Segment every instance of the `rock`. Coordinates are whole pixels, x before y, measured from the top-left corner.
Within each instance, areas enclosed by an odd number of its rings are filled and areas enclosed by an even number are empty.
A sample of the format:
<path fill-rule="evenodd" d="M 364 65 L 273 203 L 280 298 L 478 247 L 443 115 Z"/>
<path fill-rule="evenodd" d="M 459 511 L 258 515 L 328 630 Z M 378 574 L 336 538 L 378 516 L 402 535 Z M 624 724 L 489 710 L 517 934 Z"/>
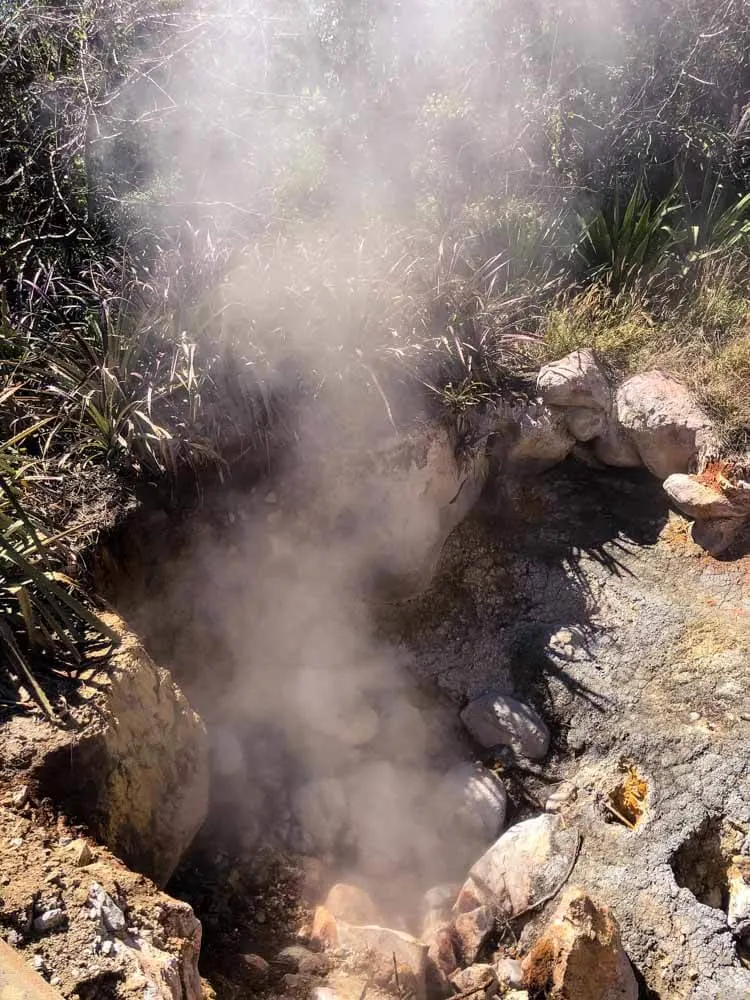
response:
<path fill-rule="evenodd" d="M 378 922 L 379 916 L 377 909 L 367 893 L 359 887 L 342 883 L 338 883 L 331 888 L 325 901 L 324 905 L 335 920 L 342 920 L 351 924 L 374 924 Z"/>
<path fill-rule="evenodd" d="M 28 803 L 29 795 L 29 789 L 28 785 L 23 785 L 12 795 L 11 802 L 13 808 L 20 809 Z"/>
<path fill-rule="evenodd" d="M 607 434 L 608 420 L 606 413 L 601 410 L 578 408 L 573 408 L 563 411 L 563 418 L 566 428 L 578 442 L 584 443 Z"/>
<path fill-rule="evenodd" d="M 254 953 L 252 954 L 246 954 L 242 956 L 243 961 L 246 968 L 249 980 L 254 989 L 258 989 L 262 988 L 267 984 L 270 973 L 270 966 L 268 962 L 260 956 Z"/>
<path fill-rule="evenodd" d="M 750 934 L 750 857 L 738 856 L 733 859 L 733 863 L 727 873 L 729 893 L 728 913 L 727 917 L 729 926 L 737 938 L 743 938 Z"/>
<path fill-rule="evenodd" d="M 678 473 L 670 476 L 663 483 L 664 490 L 676 506 L 689 517 L 704 520 L 734 518 L 746 518 L 750 513 L 750 504 L 744 505 L 730 499 L 717 488 L 702 484 L 693 476 Z"/>
<path fill-rule="evenodd" d="M 274 963 L 285 969 L 304 976 L 324 976 L 329 972 L 331 964 L 329 959 L 326 955 L 313 952 L 300 945 L 291 945 L 279 952 Z"/>
<path fill-rule="evenodd" d="M 312 928 L 310 935 L 311 940 L 323 948 L 329 948 L 336 947 L 338 943 L 338 926 L 336 920 L 328 910 L 323 906 L 317 906 L 314 912 Z"/>
<path fill-rule="evenodd" d="M 532 472 L 540 472 L 561 462 L 570 454 L 576 444 L 575 439 L 566 427 L 563 416 L 540 403 L 532 403 L 521 406 L 507 407 L 501 411 L 502 415 L 498 429 L 498 452 L 506 467 Z"/>
<path fill-rule="evenodd" d="M 91 884 L 88 897 L 93 912 L 101 921 L 106 930 L 115 935 L 123 935 L 126 929 L 126 921 L 122 909 L 118 906 L 101 885 L 95 882 Z"/>
<path fill-rule="evenodd" d="M 518 753 L 533 760 L 544 758 L 548 750 L 550 737 L 546 724 L 530 707 L 515 699 L 504 695 L 489 693 L 470 702 L 461 713 L 463 723 L 477 742 L 487 748 L 499 745 L 508 745 Z"/>
<path fill-rule="evenodd" d="M 511 919 L 537 903 L 561 884 L 575 859 L 579 844 L 579 837 L 576 830 L 565 826 L 559 816 L 546 813 L 511 827 L 472 867 L 453 910 L 459 914 L 474 910 L 480 906 L 491 906 L 495 914 L 505 919 Z"/>
<path fill-rule="evenodd" d="M 40 933 L 47 933 L 60 927 L 66 922 L 66 917 L 64 911 L 59 908 L 53 908 L 43 912 L 41 915 L 34 919 L 33 924 L 34 930 Z"/>
<path fill-rule="evenodd" d="M 531 994 L 539 993 L 552 1000 L 628 1000 L 637 1000 L 639 992 L 635 976 L 621 944 L 619 928 L 609 909 L 598 905 L 578 888 L 567 889 L 549 925 L 523 960 L 524 984 Z"/>
<path fill-rule="evenodd" d="M 73 863 L 76 867 L 85 867 L 89 865 L 93 862 L 93 855 L 89 846 L 85 840 L 79 839 L 68 845 L 67 850 L 72 857 Z"/>
<path fill-rule="evenodd" d="M 346 830 L 349 815 L 347 792 L 343 783 L 336 778 L 331 777 L 312 781 L 296 790 L 292 797 L 292 808 L 314 853 L 329 855 L 335 852 Z"/>
<path fill-rule="evenodd" d="M 486 459 L 482 448 L 457 461 L 454 435 L 445 426 L 424 423 L 406 433 L 388 434 L 367 449 L 361 442 L 372 439 L 372 429 L 352 437 L 352 443 L 317 453 L 315 463 L 300 463 L 315 471 L 313 481 L 304 483 L 306 494 L 306 517 L 322 532 L 336 532 L 343 522 L 356 536 L 356 549 L 377 590 L 406 596 L 425 588 L 432 577 L 445 540 L 477 501 L 486 477 Z M 331 430 L 324 428 L 320 438 L 327 439 Z M 350 407 L 346 419 L 354 418 Z"/>
<path fill-rule="evenodd" d="M 660 371 L 652 371 L 626 379 L 617 390 L 616 401 L 617 419 L 635 447 L 643 463 L 651 472 L 662 480 L 673 474 L 690 472 L 705 458 L 717 451 L 718 442 L 710 420 L 684 385 Z"/>
<path fill-rule="evenodd" d="M 442 779 L 438 792 L 439 801 L 444 802 L 446 814 L 454 830 L 461 831 L 471 840 L 486 843 L 493 841 L 500 835 L 505 824 L 507 797 L 504 784 L 496 774 L 479 764 L 461 763 L 452 768 Z"/>
<path fill-rule="evenodd" d="M 457 953 L 460 949 L 455 930 L 451 921 L 444 921 L 432 924 L 423 934 L 422 942 L 428 946 L 428 979 L 435 985 L 442 988 L 447 984 L 448 978 L 459 968 L 459 957 Z"/>
<path fill-rule="evenodd" d="M 512 990 L 504 994 L 504 1000 L 530 1000 L 530 996 L 527 990 Z"/>
<path fill-rule="evenodd" d="M 495 966 L 498 981 L 500 985 L 507 989 L 519 989 L 523 987 L 523 970 L 521 961 L 507 957 L 499 960 Z"/>
<path fill-rule="evenodd" d="M 725 518 L 727 519 L 703 520 L 697 520 L 689 527 L 689 535 L 694 542 L 712 555 L 717 556 L 722 554 L 731 546 L 743 527 L 744 522 L 737 518 Z"/>
<path fill-rule="evenodd" d="M 569 782 L 562 782 L 548 798 L 545 802 L 545 811 L 555 813 L 563 810 L 577 798 L 577 789 L 575 785 Z"/>
<path fill-rule="evenodd" d="M 403 967 L 413 976 L 417 997 L 421 999 L 425 994 L 425 979 L 428 947 L 424 943 L 404 932 L 375 925 L 356 926 L 339 923 L 339 946 L 357 954 L 371 955 L 374 961 L 384 967 L 388 965 L 392 968 L 394 955 L 399 967 Z"/>
<path fill-rule="evenodd" d="M 595 458 L 604 465 L 619 468 L 639 468 L 643 464 L 637 450 L 623 429 L 616 423 L 610 421 L 603 435 L 596 439 L 593 444 Z"/>
<path fill-rule="evenodd" d="M 476 991 L 478 1000 L 483 997 L 490 998 L 498 992 L 498 980 L 495 970 L 491 965 L 483 964 L 475 964 L 456 973 L 449 980 L 459 993 L 466 991 Z"/>
<path fill-rule="evenodd" d="M 612 391 L 606 375 L 591 349 L 583 348 L 572 352 L 558 361 L 544 365 L 540 370 L 537 379 L 537 390 L 547 404 L 551 406 L 577 408 L 608 411 L 611 404 Z"/>
<path fill-rule="evenodd" d="M 30 967 L 20 954 L 0 939 L 0 994 L 10 1000 L 61 1000 L 61 994 L 44 980 L 39 974 Z"/>
<path fill-rule="evenodd" d="M 97 709 L 85 730 L 61 740 L 34 765 L 33 775 L 44 795 L 48 788 L 55 801 L 88 822 L 95 836 L 133 869 L 146 874 L 161 886 L 167 882 L 206 816 L 208 802 L 208 743 L 205 728 L 167 672 L 157 666 L 120 619 L 109 613 L 100 616 L 122 641 L 112 655 L 104 684 L 90 689 L 83 685 L 79 696 L 96 700 Z"/>
<path fill-rule="evenodd" d="M 456 936 L 460 943 L 461 956 L 464 962 L 468 964 L 474 962 L 482 946 L 494 928 L 495 923 L 491 905 L 486 905 L 460 912 L 455 917 L 454 924 Z"/>
<path fill-rule="evenodd" d="M 310 1000 L 338 1000 L 338 995 L 331 987 L 315 987 L 310 994 Z"/>

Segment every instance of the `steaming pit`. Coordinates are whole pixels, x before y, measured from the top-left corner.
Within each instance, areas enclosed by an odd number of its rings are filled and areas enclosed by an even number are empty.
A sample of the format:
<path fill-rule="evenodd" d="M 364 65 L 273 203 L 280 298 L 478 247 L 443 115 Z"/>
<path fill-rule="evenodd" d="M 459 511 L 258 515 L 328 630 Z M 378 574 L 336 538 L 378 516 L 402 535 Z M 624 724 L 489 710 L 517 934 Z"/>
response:
<path fill-rule="evenodd" d="M 340 947 L 322 951 L 326 931 L 312 930 L 317 908 L 337 882 L 363 890 L 380 925 L 419 937 L 437 894 L 453 900 L 470 867 L 501 831 L 546 812 L 581 831 L 581 846 L 567 881 L 612 908 L 644 997 L 741 997 L 749 981 L 737 958 L 743 941 L 728 927 L 725 910 L 710 908 L 681 873 L 698 831 L 722 816 L 748 825 L 748 740 L 742 700 L 747 637 L 744 563 L 713 563 L 678 532 L 656 481 L 638 473 L 599 474 L 572 464 L 487 497 L 449 537 L 431 582 L 410 598 L 352 597 L 348 560 L 333 546 L 329 561 L 304 537 L 277 536 L 281 515 L 276 504 L 264 504 L 265 531 L 241 529 L 244 501 L 188 548 L 168 598 L 176 613 L 148 623 L 154 649 L 176 649 L 174 666 L 212 731 L 214 766 L 212 808 L 199 840 L 170 885 L 170 891 L 193 904 L 204 925 L 203 969 L 221 998 L 247 995 L 303 996 L 334 982 L 339 995 L 398 996 L 394 969 L 372 976 Z M 549 736 L 549 749 L 534 761 L 513 738 L 491 747 L 466 721 L 466 707 L 491 692 L 525 706 Z M 476 961 L 520 959 L 536 925 L 525 915 L 505 935 L 485 937 Z M 307 947 L 305 973 L 284 949 Z M 257 570 L 257 587 L 240 586 L 250 564 Z M 195 579 L 202 581 L 199 598 L 189 592 Z"/>

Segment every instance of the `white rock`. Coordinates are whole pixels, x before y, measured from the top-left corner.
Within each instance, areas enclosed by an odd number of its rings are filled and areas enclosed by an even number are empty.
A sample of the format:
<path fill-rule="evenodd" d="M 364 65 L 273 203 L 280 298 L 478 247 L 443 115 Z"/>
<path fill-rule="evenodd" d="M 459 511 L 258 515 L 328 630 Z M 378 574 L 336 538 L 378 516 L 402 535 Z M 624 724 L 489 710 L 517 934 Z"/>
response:
<path fill-rule="evenodd" d="M 514 412 L 514 431 L 510 446 L 506 454 L 506 463 L 512 468 L 521 468 L 539 471 L 557 464 L 565 459 L 575 447 L 575 439 L 565 425 L 564 419 L 560 413 L 551 411 L 546 405 L 532 403 Z"/>
<path fill-rule="evenodd" d="M 511 746 L 517 753 L 534 760 L 543 758 L 548 751 L 550 738 L 549 730 L 541 718 L 530 707 L 515 699 L 504 695 L 489 693 L 470 702 L 461 713 L 461 719 L 468 730 L 481 746 L 488 748 L 499 745 Z"/>
<path fill-rule="evenodd" d="M 559 886 L 574 860 L 578 846 L 578 835 L 576 829 L 564 825 L 560 817 L 547 813 L 513 826 L 472 866 L 454 908 L 455 913 L 464 913 L 485 905 L 491 905 L 494 911 L 509 919 L 522 912 Z"/>
<path fill-rule="evenodd" d="M 717 451 L 718 442 L 710 420 L 684 385 L 659 370 L 628 378 L 619 388 L 616 397 L 617 420 L 627 433 L 645 466 L 662 480 L 673 474 L 691 472 L 701 459 Z"/>
<path fill-rule="evenodd" d="M 498 978 L 494 968 L 487 964 L 474 964 L 455 973 L 450 978 L 450 982 L 459 993 L 471 990 L 477 990 L 477 1000 L 481 997 L 492 997 L 498 992 Z"/>
<path fill-rule="evenodd" d="M 500 984 L 508 988 L 521 988 L 523 985 L 523 973 L 521 961 L 509 958 L 502 958 L 496 964 L 495 968 L 498 980 Z"/>
<path fill-rule="evenodd" d="M 557 361 L 546 365 L 541 368 L 537 378 L 537 390 L 548 405 L 605 410 L 609 409 L 611 401 L 611 389 L 607 377 L 591 349 L 585 348 L 574 351 Z"/>
<path fill-rule="evenodd" d="M 750 505 L 737 503 L 723 494 L 719 489 L 700 483 L 694 476 L 679 473 L 669 476 L 663 483 L 664 490 L 677 507 L 688 516 L 697 519 L 746 518 L 750 513 Z"/>
<path fill-rule="evenodd" d="M 452 768 L 442 780 L 438 793 L 440 801 L 445 803 L 446 815 L 456 830 L 464 831 L 468 837 L 487 843 L 495 840 L 501 833 L 505 823 L 507 800 L 505 787 L 501 779 L 491 771 L 479 764 L 461 763 Z"/>

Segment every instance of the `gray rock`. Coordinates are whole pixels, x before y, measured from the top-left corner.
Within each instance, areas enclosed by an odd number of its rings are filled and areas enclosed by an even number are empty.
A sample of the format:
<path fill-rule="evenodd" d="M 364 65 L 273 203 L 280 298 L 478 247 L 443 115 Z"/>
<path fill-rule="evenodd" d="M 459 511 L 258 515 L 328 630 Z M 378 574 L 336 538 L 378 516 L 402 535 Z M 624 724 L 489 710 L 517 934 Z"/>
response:
<path fill-rule="evenodd" d="M 45 911 L 33 921 L 33 926 L 36 931 L 40 933 L 46 933 L 56 929 L 63 925 L 66 919 L 64 911 L 60 908 L 56 907 Z"/>
<path fill-rule="evenodd" d="M 93 882 L 89 891 L 89 900 L 95 913 L 101 920 L 105 928 L 112 934 L 121 935 L 126 931 L 126 921 L 123 912 L 100 884 Z"/>
<path fill-rule="evenodd" d="M 532 403 L 514 413 L 514 431 L 510 447 L 506 455 L 506 462 L 512 468 L 520 468 L 524 470 L 541 471 L 561 462 L 568 456 L 575 446 L 575 437 L 568 431 L 561 413 L 552 411 L 546 406 Z"/>
<path fill-rule="evenodd" d="M 394 955 L 397 962 L 407 968 L 413 975 L 417 984 L 417 992 L 419 996 L 424 996 L 425 977 L 428 946 L 405 932 L 379 926 L 354 926 L 339 922 L 338 926 L 339 946 L 356 954 L 371 954 L 384 962 L 392 963 Z"/>
<path fill-rule="evenodd" d="M 330 959 L 322 953 L 315 953 L 300 945 L 291 945 L 279 952 L 274 963 L 288 971 L 304 975 L 325 976 L 330 968 Z"/>
<path fill-rule="evenodd" d="M 718 441 L 709 418 L 685 386 L 659 370 L 628 378 L 619 388 L 616 397 L 617 419 L 635 447 L 643 463 L 651 472 L 662 480 L 673 474 L 690 472 L 707 456 L 718 451 Z"/>
<path fill-rule="evenodd" d="M 732 544 L 742 528 L 744 521 L 735 517 L 709 520 L 697 520 L 690 526 L 689 533 L 693 541 L 712 555 L 718 556 L 725 552 Z"/>
<path fill-rule="evenodd" d="M 501 779 L 491 771 L 481 765 L 466 762 L 457 765 L 446 774 L 441 783 L 439 791 L 440 801 L 445 803 L 446 814 L 454 828 L 463 831 L 472 839 L 489 843 L 498 837 L 505 825 L 507 798 L 505 787 Z"/>
<path fill-rule="evenodd" d="M 510 746 L 518 753 L 533 760 L 544 758 L 548 750 L 550 737 L 548 728 L 536 712 L 522 702 L 505 695 L 489 693 L 469 703 L 461 713 L 461 718 L 469 732 L 480 745 L 487 748 L 499 745 Z"/>
<path fill-rule="evenodd" d="M 594 441 L 593 445 L 595 458 L 604 465 L 619 468 L 639 468 L 643 464 L 636 448 L 623 429 L 615 422 L 610 422 L 607 427 L 605 433 Z"/>
<path fill-rule="evenodd" d="M 609 410 L 611 400 L 611 388 L 607 377 L 591 349 L 583 348 L 572 352 L 559 360 L 545 365 L 540 369 L 537 379 L 537 390 L 548 405 L 563 407 Z"/>

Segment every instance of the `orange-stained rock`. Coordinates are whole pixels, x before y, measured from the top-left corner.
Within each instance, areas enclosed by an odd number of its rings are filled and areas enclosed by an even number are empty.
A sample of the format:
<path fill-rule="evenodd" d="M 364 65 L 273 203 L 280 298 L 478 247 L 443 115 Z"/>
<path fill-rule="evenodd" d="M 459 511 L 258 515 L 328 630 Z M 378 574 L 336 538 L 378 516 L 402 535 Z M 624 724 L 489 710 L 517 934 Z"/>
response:
<path fill-rule="evenodd" d="M 367 893 L 362 889 L 356 886 L 344 883 L 337 883 L 331 888 L 325 901 L 324 906 L 335 919 L 358 925 L 378 923 L 379 917 L 377 909 Z"/>
<path fill-rule="evenodd" d="M 325 948 L 331 948 L 337 946 L 338 942 L 338 927 L 335 919 L 328 909 L 324 906 L 319 906 L 315 909 L 311 934 L 311 940 L 316 942 Z"/>
<path fill-rule="evenodd" d="M 546 929 L 523 960 L 522 967 L 525 986 L 532 995 L 541 995 L 554 1000 L 637 1000 L 638 988 L 635 976 L 621 944 L 619 928 L 609 908 L 597 904 L 580 889 L 573 887 L 567 890 Z"/>

